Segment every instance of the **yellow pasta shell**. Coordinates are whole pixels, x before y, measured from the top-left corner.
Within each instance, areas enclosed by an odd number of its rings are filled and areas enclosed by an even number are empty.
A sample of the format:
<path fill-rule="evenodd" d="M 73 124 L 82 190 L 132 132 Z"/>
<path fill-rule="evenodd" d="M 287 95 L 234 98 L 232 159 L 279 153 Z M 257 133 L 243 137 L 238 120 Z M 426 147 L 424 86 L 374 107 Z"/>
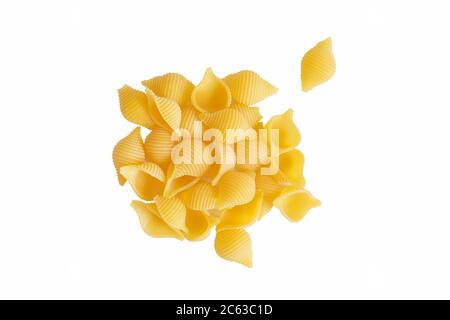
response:
<path fill-rule="evenodd" d="M 207 238 L 210 233 L 216 222 L 215 218 L 210 216 L 207 212 L 201 211 L 191 210 L 187 209 L 186 214 L 186 221 L 187 231 L 184 236 L 191 241 L 199 241 Z"/>
<path fill-rule="evenodd" d="M 256 125 L 262 118 L 258 107 L 251 107 L 243 105 L 233 105 L 230 109 L 234 109 L 240 112 L 250 127 L 255 127 Z"/>
<path fill-rule="evenodd" d="M 151 129 L 154 125 L 149 112 L 147 98 L 146 94 L 127 85 L 126 85 L 118 90 L 120 107 L 121 112 L 124 117 L 129 121 L 136 124 L 141 125 L 149 129 Z"/>
<path fill-rule="evenodd" d="M 250 236 L 245 230 L 241 229 L 229 229 L 227 230 L 217 231 L 215 241 L 215 249 L 217 254 L 223 259 L 239 263 L 243 265 L 248 267 L 252 267 L 252 245 Z"/>
<path fill-rule="evenodd" d="M 187 189 L 194 185 L 200 180 L 200 176 L 188 175 L 182 175 L 183 168 L 178 168 L 178 172 L 175 177 L 174 174 L 175 169 L 173 164 L 168 166 L 167 175 L 167 182 L 164 189 L 163 196 L 170 198 Z M 185 169 L 189 169 L 187 166 Z"/>
<path fill-rule="evenodd" d="M 125 177 L 137 195 L 144 200 L 151 201 L 157 195 L 163 193 L 164 187 L 165 176 L 164 172 L 156 163 L 147 162 L 142 164 L 125 166 L 120 168 L 120 172 L 123 177 Z"/>
<path fill-rule="evenodd" d="M 230 90 L 223 80 L 217 77 L 213 72 L 211 68 L 208 68 L 206 71 L 202 80 L 198 85 L 198 86 L 193 89 L 191 98 L 193 106 L 200 112 L 214 112 L 229 107 L 231 103 L 231 95 Z"/>
<path fill-rule="evenodd" d="M 217 184 L 218 192 L 217 208 L 219 209 L 230 208 L 238 205 L 242 205 L 248 203 L 254 198 L 255 194 L 255 177 L 250 174 L 236 171 L 229 171 L 225 173 Z"/>
<path fill-rule="evenodd" d="M 154 199 L 156 207 L 157 208 L 161 218 L 163 220 L 170 226 L 175 229 L 187 232 L 186 219 L 186 209 L 182 202 L 178 198 L 174 197 L 170 198 L 166 198 L 158 195 Z"/>
<path fill-rule="evenodd" d="M 198 116 L 198 111 L 197 111 L 191 106 L 186 106 L 182 111 L 182 115 L 181 119 L 180 128 L 187 130 L 192 136 L 197 136 L 197 135 L 201 136 L 201 133 L 199 132 L 202 128 L 203 127 Z M 196 127 L 195 124 L 196 121 L 198 121 L 199 127 Z"/>
<path fill-rule="evenodd" d="M 132 201 L 131 205 L 138 215 L 140 222 L 141 226 L 145 233 L 153 237 L 158 238 L 175 238 L 181 240 L 185 239 L 183 235 L 180 231 L 173 229 L 164 222 L 160 217 L 155 204 L 151 203 L 146 203 L 139 201 Z"/>
<path fill-rule="evenodd" d="M 224 78 L 224 82 L 229 86 L 232 96 L 235 101 L 239 103 L 250 105 L 257 103 L 274 94 L 279 90 L 267 81 L 265 80 L 256 73 L 248 70 L 244 70 L 233 74 L 231 74 Z"/>
<path fill-rule="evenodd" d="M 137 127 L 127 136 L 118 142 L 114 148 L 112 155 L 118 178 L 120 185 L 124 185 L 126 181 L 125 177 L 120 174 L 120 168 L 127 165 L 137 164 L 145 161 L 145 155 L 144 146 L 141 135 L 139 126 Z"/>
<path fill-rule="evenodd" d="M 279 136 L 279 151 L 282 153 L 289 151 L 295 148 L 299 144 L 301 140 L 301 136 L 299 131 L 293 121 L 293 110 L 289 109 L 284 113 L 280 115 L 273 116 L 268 122 L 265 127 L 266 129 L 271 130 L 278 130 Z M 271 143 L 271 135 L 269 130 L 268 135 L 269 140 Z"/>
<path fill-rule="evenodd" d="M 336 70 L 336 64 L 332 50 L 332 42 L 331 38 L 327 38 L 308 51 L 306 53 L 303 57 L 301 64 L 301 72 L 302 90 L 306 92 L 319 85 L 329 80 L 334 74 Z"/>
<path fill-rule="evenodd" d="M 304 187 L 305 181 L 303 175 L 304 159 L 304 155 L 299 149 L 295 149 L 279 155 L 279 171 L 275 177 L 279 183 L 284 184 L 294 184 L 300 187 Z"/>
<path fill-rule="evenodd" d="M 172 149 L 176 142 L 171 140 L 171 133 L 165 129 L 160 127 L 154 127 L 150 134 L 146 138 L 144 145 L 146 156 L 148 161 L 153 162 L 159 165 L 164 168 L 166 168 L 171 159 L 171 153 Z"/>
<path fill-rule="evenodd" d="M 263 199 L 263 195 L 261 191 L 257 191 L 253 200 L 246 204 L 238 206 L 233 207 L 225 211 L 220 222 L 215 229 L 220 230 L 230 229 L 244 228 L 249 226 L 256 222 L 260 214 Z"/>
<path fill-rule="evenodd" d="M 280 196 L 275 199 L 273 203 L 282 213 L 289 221 L 294 222 L 300 221 L 307 213 L 310 209 L 316 207 L 320 205 L 320 201 L 313 197 L 311 193 L 303 189 L 298 188 L 294 186 L 289 186 L 284 189 Z"/>
<path fill-rule="evenodd" d="M 274 176 L 262 175 L 256 175 L 255 180 L 256 190 L 263 192 L 263 198 L 261 206 L 261 211 L 260 211 L 258 219 L 262 219 L 272 208 L 274 199 L 280 195 L 283 189 L 283 186 L 279 184 L 277 180 Z"/>
<path fill-rule="evenodd" d="M 194 210 L 208 210 L 216 208 L 216 196 L 214 188 L 210 184 L 200 181 L 198 183 L 186 190 L 178 194 L 178 198 L 182 201 L 187 208 Z"/>
<path fill-rule="evenodd" d="M 207 127 L 216 129 L 221 131 L 224 139 L 228 137 L 227 134 L 227 129 L 239 129 L 246 130 L 251 128 L 247 122 L 245 118 L 240 112 L 236 110 L 231 108 L 227 108 L 213 113 L 203 113 L 199 115 L 199 117 Z M 237 137 L 236 140 L 242 140 L 242 137 Z"/>
<path fill-rule="evenodd" d="M 152 91 L 158 96 L 167 98 L 176 101 L 179 105 L 184 107 L 190 103 L 190 99 L 193 88 L 194 90 L 194 85 L 187 79 L 183 76 L 177 73 L 168 73 L 161 76 L 158 76 L 151 79 L 142 81 L 143 85 Z"/>
<path fill-rule="evenodd" d="M 258 220 L 262 219 L 273 207 L 273 198 L 268 196 L 263 196 L 262 202 L 261 205 L 261 209 L 259 213 Z"/>
<path fill-rule="evenodd" d="M 213 186 L 217 185 L 223 175 L 234 168 L 236 164 L 236 157 L 233 148 L 229 145 L 224 144 L 223 149 L 219 150 L 220 153 L 218 157 L 219 161 L 214 163 L 210 166 L 208 170 L 202 178 L 205 181 L 209 182 Z"/>
<path fill-rule="evenodd" d="M 176 101 L 155 95 L 153 91 L 146 89 L 146 93 L 147 97 L 150 115 L 153 121 L 159 126 L 165 128 L 169 131 L 175 130 L 179 129 L 181 120 L 181 110 L 179 106 Z"/>

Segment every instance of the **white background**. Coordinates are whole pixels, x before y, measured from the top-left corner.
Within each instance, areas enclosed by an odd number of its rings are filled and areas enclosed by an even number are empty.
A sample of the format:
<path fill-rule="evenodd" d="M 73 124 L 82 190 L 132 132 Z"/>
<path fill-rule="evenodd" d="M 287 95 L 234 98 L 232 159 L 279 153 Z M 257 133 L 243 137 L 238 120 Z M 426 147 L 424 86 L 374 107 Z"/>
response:
<path fill-rule="evenodd" d="M 235 1 L 0 1 L 0 140 L 1 144 L 0 217 L 0 298 L 298 298 L 450 298 L 449 108 L 450 45 L 447 1 Z M 200 243 L 148 237 L 141 231 L 137 217 L 128 204 L 134 197 L 129 186 L 119 187 L 110 155 L 114 144 L 134 127 L 120 116 L 116 89 L 126 83 L 138 87 L 141 80 L 168 72 L 180 72 L 197 84 L 208 65 L 220 76 L 243 69 L 253 69 L 280 88 L 279 93 L 260 105 L 266 118 L 292 107 L 303 138 L 300 148 L 305 153 L 307 186 L 324 204 L 298 223 L 290 224 L 275 210 L 249 230 L 253 239 L 254 265 L 253 270 L 219 259 L 213 249 L 213 236 Z M 299 63 L 303 54 L 317 42 L 331 35 L 338 69 L 334 79 L 306 94 L 301 92 Z"/>

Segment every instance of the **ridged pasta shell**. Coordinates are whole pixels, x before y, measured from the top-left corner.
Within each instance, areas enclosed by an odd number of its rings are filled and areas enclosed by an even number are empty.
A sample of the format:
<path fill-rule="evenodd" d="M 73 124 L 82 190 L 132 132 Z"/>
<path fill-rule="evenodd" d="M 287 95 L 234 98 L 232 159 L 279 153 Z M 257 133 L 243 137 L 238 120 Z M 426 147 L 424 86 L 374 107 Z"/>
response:
<path fill-rule="evenodd" d="M 267 81 L 265 80 L 256 73 L 248 70 L 244 70 L 236 73 L 231 74 L 224 78 L 224 82 L 227 84 L 230 89 L 232 97 L 236 102 L 244 104 L 251 105 L 255 104 L 276 93 L 278 89 Z"/>
<path fill-rule="evenodd" d="M 159 126 L 165 128 L 169 131 L 175 130 L 179 129 L 181 121 L 181 110 L 179 106 L 176 101 L 172 100 L 162 97 L 157 96 L 152 90 L 146 89 L 146 93 L 147 97 L 150 115 L 153 121 Z"/>
<path fill-rule="evenodd" d="M 137 195 L 144 200 L 151 201 L 155 196 L 163 193 L 164 187 L 165 176 L 164 172 L 156 163 L 147 162 L 142 164 L 125 166 L 120 168 L 121 175 L 125 177 Z"/>
<path fill-rule="evenodd" d="M 301 136 L 299 131 L 293 121 L 293 110 L 289 108 L 285 113 L 278 115 L 272 117 L 267 123 L 265 127 L 266 129 L 270 130 L 273 129 L 278 130 L 279 136 L 279 149 L 280 153 L 284 153 L 293 149 L 299 144 L 301 140 Z M 268 134 L 268 139 L 271 144 L 271 135 L 269 130 Z"/>
<path fill-rule="evenodd" d="M 278 183 L 274 176 L 262 175 L 256 175 L 255 180 L 256 190 L 263 192 L 263 198 L 261 206 L 261 210 L 258 219 L 262 219 L 272 208 L 274 199 L 280 195 L 284 187 Z"/>
<path fill-rule="evenodd" d="M 252 245 L 250 236 L 245 230 L 241 229 L 231 229 L 227 230 L 217 231 L 215 241 L 215 249 L 217 254 L 223 259 L 239 263 L 243 265 L 248 267 L 252 267 Z"/>
<path fill-rule="evenodd" d="M 166 198 L 158 195 L 154 199 L 156 207 L 157 208 L 161 218 L 163 220 L 170 226 L 175 229 L 180 230 L 186 232 L 188 231 L 186 224 L 186 209 L 182 202 L 178 198 L 174 197 L 170 198 Z"/>
<path fill-rule="evenodd" d="M 146 138 L 144 145 L 146 156 L 148 161 L 153 162 L 157 164 L 163 168 L 167 167 L 171 159 L 171 153 L 172 149 L 176 142 L 171 140 L 171 133 L 165 129 L 160 127 L 155 127 Z"/>
<path fill-rule="evenodd" d="M 235 138 L 227 134 L 227 129 L 243 129 L 242 133 L 245 134 L 245 130 L 249 129 L 251 128 L 245 119 L 245 118 L 240 112 L 236 110 L 231 108 L 227 108 L 213 113 L 203 113 L 199 115 L 199 117 L 207 127 L 212 128 L 219 130 L 223 134 L 222 140 L 227 141 L 227 143 L 231 143 L 234 141 L 224 140 L 226 139 Z M 238 135 L 234 140 L 239 141 L 245 138 L 245 136 Z"/>
<path fill-rule="evenodd" d="M 181 175 L 175 178 L 173 174 L 175 169 L 173 164 L 168 166 L 167 175 L 167 181 L 164 189 L 163 196 L 170 198 L 185 190 L 186 190 L 196 184 L 200 180 L 200 176 Z"/>
<path fill-rule="evenodd" d="M 124 166 L 129 165 L 141 163 L 145 161 L 145 155 L 144 146 L 141 135 L 139 126 L 137 127 L 127 136 L 119 141 L 114 148 L 112 155 L 118 178 L 120 185 L 124 185 L 126 181 L 125 177 L 120 174 L 120 168 Z"/>
<path fill-rule="evenodd" d="M 154 92 L 158 96 L 167 98 L 176 101 L 179 105 L 184 107 L 190 103 L 190 99 L 193 88 L 194 90 L 194 85 L 187 79 L 183 76 L 177 73 L 168 73 L 161 76 L 158 76 L 151 79 L 142 81 L 143 85 Z"/>
<path fill-rule="evenodd" d="M 275 177 L 280 184 L 295 184 L 296 186 L 303 187 L 305 183 L 304 176 L 303 178 L 304 157 L 303 153 L 299 149 L 295 149 L 279 155 L 279 171 Z"/>
<path fill-rule="evenodd" d="M 250 127 L 255 127 L 256 125 L 262 118 L 258 107 L 251 107 L 243 105 L 233 105 L 230 109 L 234 109 L 240 112 L 243 116 Z"/>
<path fill-rule="evenodd" d="M 220 230 L 230 229 L 244 228 L 249 226 L 256 222 L 260 214 L 263 199 L 263 195 L 261 191 L 257 191 L 253 200 L 246 204 L 238 206 L 233 207 L 225 211 L 220 222 L 215 229 Z"/>
<path fill-rule="evenodd" d="M 229 171 L 224 174 L 220 180 L 217 185 L 218 189 L 218 195 L 217 208 L 220 209 L 230 208 L 238 205 L 242 205 L 248 203 L 254 198 L 255 194 L 255 177 L 249 174 L 241 172 L 235 171 Z"/>
<path fill-rule="evenodd" d="M 145 233 L 152 237 L 159 238 L 175 238 L 179 240 L 183 240 L 184 238 L 183 234 L 179 231 L 168 226 L 160 217 L 155 204 L 151 203 L 145 203 L 140 201 L 132 201 L 131 205 L 138 215 L 141 226 Z"/>
<path fill-rule="evenodd" d="M 178 194 L 178 198 L 182 201 L 187 208 L 194 210 L 208 210 L 216 208 L 216 194 L 214 188 L 210 184 L 200 181 L 198 183 L 186 190 Z"/>
<path fill-rule="evenodd" d="M 215 224 L 217 220 L 212 217 L 205 211 L 201 211 L 191 210 L 187 209 L 186 214 L 186 225 L 188 230 L 185 234 L 186 239 L 193 241 L 199 241 L 207 238 Z"/>
<path fill-rule="evenodd" d="M 224 144 L 223 148 L 219 150 L 218 159 L 220 161 L 217 161 L 210 166 L 208 170 L 202 178 L 204 181 L 208 182 L 213 186 L 217 185 L 223 175 L 234 168 L 236 164 L 236 157 L 233 148 L 229 145 Z"/>
<path fill-rule="evenodd" d="M 208 68 L 205 73 L 203 78 L 199 84 L 193 89 L 191 98 L 193 106 L 200 112 L 214 112 L 229 107 L 231 103 L 231 95 L 230 90 L 223 80 L 217 77 L 213 72 L 211 68 Z"/>
<path fill-rule="evenodd" d="M 125 119 L 131 122 L 145 127 L 151 129 L 154 125 L 149 112 L 147 98 L 146 94 L 127 85 L 126 85 L 118 90 L 120 107 L 121 112 Z"/>
<path fill-rule="evenodd" d="M 259 212 L 258 220 L 260 220 L 269 212 L 270 212 L 273 207 L 273 198 L 267 196 L 263 196 L 260 213 Z"/>
<path fill-rule="evenodd" d="M 182 111 L 182 115 L 181 119 L 180 128 L 187 130 L 191 135 L 192 136 L 201 136 L 201 134 L 200 129 L 201 131 L 203 126 L 198 116 L 198 111 L 197 111 L 191 106 L 186 106 Z M 198 127 L 195 126 L 196 121 L 198 121 Z"/>
<path fill-rule="evenodd" d="M 336 64 L 332 50 L 332 41 L 330 37 L 320 42 L 303 56 L 301 64 L 301 74 L 302 90 L 306 92 L 332 78 L 336 70 Z"/>
<path fill-rule="evenodd" d="M 275 199 L 273 203 L 289 221 L 294 222 L 300 221 L 307 213 L 310 209 L 316 207 L 320 205 L 320 201 L 313 197 L 311 193 L 303 189 L 298 188 L 294 186 L 289 186 L 284 189 L 280 196 Z"/>

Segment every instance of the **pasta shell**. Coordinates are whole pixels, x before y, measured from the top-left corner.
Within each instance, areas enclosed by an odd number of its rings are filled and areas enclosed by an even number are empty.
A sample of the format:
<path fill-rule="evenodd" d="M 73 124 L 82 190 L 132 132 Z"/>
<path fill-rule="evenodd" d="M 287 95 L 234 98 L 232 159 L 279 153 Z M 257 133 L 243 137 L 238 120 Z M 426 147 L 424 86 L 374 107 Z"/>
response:
<path fill-rule="evenodd" d="M 301 64 L 301 74 L 302 90 L 306 92 L 319 85 L 329 80 L 334 74 L 336 70 L 336 64 L 332 50 L 332 41 L 330 37 L 320 42 L 303 56 Z"/>
<path fill-rule="evenodd" d="M 163 170 L 159 166 L 154 163 L 147 162 L 142 164 L 136 165 L 132 165 L 121 167 L 120 172 L 126 179 L 130 184 L 132 188 L 138 196 L 144 200 L 151 201 L 157 195 L 163 193 L 165 177 Z"/>
<path fill-rule="evenodd" d="M 236 163 L 236 157 L 233 148 L 229 145 L 224 144 L 222 149 L 219 149 L 218 154 L 219 152 L 217 161 L 210 166 L 208 170 L 202 178 L 213 186 L 217 185 L 223 175 L 234 168 Z"/>
<path fill-rule="evenodd" d="M 263 192 L 263 198 L 261 206 L 261 211 L 260 211 L 258 219 L 262 219 L 272 208 L 274 199 L 280 195 L 283 189 L 283 187 L 277 181 L 274 176 L 262 175 L 256 175 L 255 182 L 256 186 L 256 190 Z"/>
<path fill-rule="evenodd" d="M 175 238 L 181 240 L 185 239 L 183 235 L 180 231 L 173 229 L 169 226 L 160 218 L 156 208 L 155 204 L 151 203 L 146 203 L 139 201 L 132 201 L 131 205 L 138 215 L 142 229 L 144 230 L 144 232 L 150 236 L 157 238 Z"/>
<path fill-rule="evenodd" d="M 316 207 L 320 205 L 320 201 L 313 197 L 310 192 L 303 189 L 298 188 L 294 186 L 290 186 L 285 188 L 279 197 L 276 198 L 273 203 L 282 213 L 289 221 L 294 222 L 300 221 L 307 213 L 310 209 Z"/>
<path fill-rule="evenodd" d="M 153 121 L 159 126 L 165 128 L 169 131 L 175 130 L 179 129 L 181 121 L 181 110 L 179 106 L 175 101 L 155 95 L 153 91 L 146 89 L 148 103 L 150 115 Z"/>
<path fill-rule="evenodd" d="M 213 113 L 204 113 L 199 115 L 199 117 L 207 127 L 212 128 L 219 130 L 223 136 L 222 140 L 226 139 L 232 139 L 231 141 L 227 140 L 227 143 L 233 143 L 233 141 L 240 141 L 246 137 L 243 135 L 239 135 L 235 137 L 228 135 L 233 132 L 227 132 L 227 128 L 228 129 L 234 130 L 239 129 L 237 133 L 242 132 L 244 135 L 246 130 L 251 128 L 245 119 L 245 118 L 240 112 L 236 110 L 231 108 L 227 108 Z"/>
<path fill-rule="evenodd" d="M 180 193 L 179 193 L 178 197 L 184 204 L 188 208 L 194 210 L 207 210 L 214 209 L 216 205 L 216 196 L 214 188 L 210 184 L 200 181 L 190 188 Z"/>
<path fill-rule="evenodd" d="M 267 196 L 263 196 L 262 202 L 261 205 L 261 209 L 259 213 L 258 220 L 261 220 L 273 207 L 273 198 Z"/>
<path fill-rule="evenodd" d="M 279 90 L 274 86 L 262 78 L 256 73 L 248 70 L 244 70 L 233 74 L 231 74 L 224 78 L 224 81 L 229 87 L 233 98 L 236 102 L 248 105 L 253 105 L 276 93 Z"/>
<path fill-rule="evenodd" d="M 203 78 L 199 85 L 193 89 L 191 98 L 193 106 L 200 112 L 214 112 L 229 107 L 231 103 L 231 95 L 230 90 L 223 80 L 215 76 L 211 68 L 208 68 L 205 73 Z"/>
<path fill-rule="evenodd" d="M 240 112 L 243 116 L 250 127 L 255 127 L 256 125 L 262 118 L 258 107 L 250 107 L 243 105 L 235 105 L 231 107 L 231 108 L 236 110 Z"/>
<path fill-rule="evenodd" d="M 242 228 L 248 227 L 253 224 L 258 218 L 260 214 L 263 199 L 263 195 L 261 191 L 257 191 L 252 201 L 244 205 L 236 206 L 225 211 L 220 222 L 215 229 L 220 230 Z"/>
<path fill-rule="evenodd" d="M 149 129 L 150 129 L 154 126 L 154 122 L 152 120 L 150 116 L 146 94 L 127 85 L 126 85 L 118 90 L 120 107 L 121 112 L 124 117 L 129 121 L 136 124 L 141 125 Z"/>
<path fill-rule="evenodd" d="M 279 172 L 276 176 L 277 182 L 284 184 L 288 183 L 292 183 L 300 187 L 303 187 L 305 183 L 303 175 L 304 159 L 304 154 L 299 150 L 295 149 L 279 155 Z"/>
<path fill-rule="evenodd" d="M 163 196 L 170 198 L 185 190 L 186 190 L 196 184 L 200 180 L 200 176 L 181 175 L 181 176 L 173 177 L 174 167 L 171 163 L 168 168 L 167 178 L 167 182 L 164 189 Z"/>
<path fill-rule="evenodd" d="M 293 149 L 299 144 L 301 140 L 301 136 L 299 131 L 293 121 L 293 110 L 289 109 L 284 113 L 280 115 L 273 116 L 268 122 L 265 127 L 267 130 L 274 130 L 278 130 L 279 151 L 282 153 L 289 151 Z M 273 144 L 271 132 L 269 131 L 268 134 L 268 139 L 271 144 Z"/>
<path fill-rule="evenodd" d="M 182 202 L 178 198 L 174 197 L 170 198 L 166 198 L 158 195 L 154 199 L 156 207 L 157 208 L 161 218 L 163 220 L 170 226 L 175 229 L 180 230 L 186 232 L 188 231 L 186 224 L 186 209 Z"/>
<path fill-rule="evenodd" d="M 203 211 L 189 210 L 189 208 L 186 212 L 186 225 L 188 230 L 185 234 L 186 238 L 191 241 L 199 241 L 207 238 L 215 224 L 215 219 L 211 217 L 207 212 Z"/>
<path fill-rule="evenodd" d="M 124 185 L 126 181 L 125 177 L 120 174 L 120 168 L 126 165 L 138 164 L 145 161 L 145 155 L 144 146 L 140 132 L 140 128 L 138 126 L 127 136 L 118 142 L 114 148 L 112 155 L 118 178 L 120 185 Z"/>
<path fill-rule="evenodd" d="M 151 79 L 142 81 L 143 85 L 152 91 L 158 96 L 167 98 L 176 101 L 179 105 L 184 107 L 190 103 L 190 99 L 193 88 L 194 90 L 194 85 L 182 75 L 175 73 L 168 73 L 161 76 L 158 76 Z"/>
<path fill-rule="evenodd" d="M 187 130 L 191 135 L 192 136 L 197 137 L 195 136 L 200 136 L 200 138 L 202 134 L 201 132 L 203 128 L 203 126 L 198 116 L 198 111 L 196 111 L 193 107 L 189 106 L 186 106 L 182 111 L 182 115 L 181 119 L 180 128 Z"/>
<path fill-rule="evenodd" d="M 217 185 L 218 189 L 218 195 L 217 208 L 220 209 L 230 208 L 238 205 L 242 205 L 248 203 L 254 198 L 255 194 L 255 178 L 251 175 L 246 173 L 235 171 L 229 171 L 224 174 Z"/>
<path fill-rule="evenodd" d="M 227 230 L 217 231 L 215 241 L 215 249 L 217 254 L 223 259 L 239 263 L 243 265 L 248 267 L 252 267 L 252 245 L 250 236 L 245 230 L 241 229 L 231 229 Z"/>
<path fill-rule="evenodd" d="M 171 139 L 171 133 L 165 129 L 159 127 L 155 127 L 146 138 L 144 145 L 146 156 L 148 161 L 153 162 L 159 165 L 164 168 L 166 168 L 171 160 L 171 153 L 172 149 L 176 142 Z"/>

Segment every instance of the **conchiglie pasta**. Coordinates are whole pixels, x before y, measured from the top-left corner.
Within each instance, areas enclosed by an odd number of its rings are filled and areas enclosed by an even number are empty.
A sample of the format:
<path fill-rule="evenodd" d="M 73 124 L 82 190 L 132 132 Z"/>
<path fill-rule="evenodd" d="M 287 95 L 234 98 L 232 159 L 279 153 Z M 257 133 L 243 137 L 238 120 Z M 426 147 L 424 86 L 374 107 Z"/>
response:
<path fill-rule="evenodd" d="M 203 175 L 202 179 L 207 182 L 214 186 L 218 183 L 223 175 L 234 168 L 236 164 L 236 157 L 233 149 L 231 145 L 224 144 L 217 152 L 217 161 L 210 165 L 207 172 Z"/>
<path fill-rule="evenodd" d="M 167 73 L 167 74 L 160 76 L 155 77 L 151 79 L 142 81 L 143 85 L 152 91 L 158 96 L 167 98 L 176 101 L 180 106 L 184 107 L 190 104 L 190 99 L 193 88 L 194 90 L 194 85 L 188 80 L 183 76 L 177 73 Z"/>
<path fill-rule="evenodd" d="M 256 125 L 262 118 L 258 107 L 252 107 L 240 105 L 235 105 L 231 107 L 231 108 L 236 110 L 240 112 L 250 127 L 255 127 Z"/>
<path fill-rule="evenodd" d="M 217 254 L 224 259 L 231 261 L 236 262 L 248 267 L 252 267 L 252 246 L 251 239 L 249 235 L 245 230 L 241 229 L 230 229 L 228 230 L 217 231 L 215 241 L 215 249 Z"/>
<path fill-rule="evenodd" d="M 136 124 L 141 125 L 149 129 L 151 129 L 154 125 L 149 112 L 147 98 L 146 94 L 127 85 L 126 85 L 121 88 L 118 91 L 119 96 L 120 108 L 122 115 L 129 121 Z"/>
<path fill-rule="evenodd" d="M 268 122 L 264 128 L 269 129 L 268 136 L 270 143 L 272 143 L 272 135 L 270 130 L 278 130 L 278 137 L 279 149 L 281 153 L 294 149 L 301 141 L 301 136 L 299 131 L 293 121 L 293 113 L 292 109 L 290 109 L 284 113 L 280 115 L 273 116 Z"/>
<path fill-rule="evenodd" d="M 151 201 L 157 195 L 163 193 L 164 187 L 165 178 L 164 171 L 157 165 L 153 163 L 148 162 L 137 165 L 132 165 L 121 167 L 120 172 L 123 177 L 125 177 L 137 195 L 144 200 Z"/>
<path fill-rule="evenodd" d="M 232 108 L 228 108 L 223 110 L 212 113 L 202 113 L 199 117 L 207 127 L 216 129 L 220 131 L 225 138 L 231 138 L 237 141 L 242 140 L 246 136 L 237 135 L 239 136 L 231 137 L 227 132 L 228 129 L 234 130 L 239 129 L 243 130 L 244 135 L 246 130 L 251 128 L 247 122 L 244 116 L 238 111 Z"/>
<path fill-rule="evenodd" d="M 186 190 L 196 184 L 200 180 L 200 176 L 184 175 L 177 174 L 177 176 L 174 176 L 174 165 L 170 164 L 167 170 L 167 181 L 164 188 L 163 195 L 166 197 L 170 198 L 185 190 Z"/>
<path fill-rule="evenodd" d="M 166 198 L 159 195 L 155 197 L 154 201 L 161 218 L 170 226 L 175 229 L 187 232 L 186 219 L 186 209 L 182 202 L 178 198 L 174 197 L 170 198 Z"/>
<path fill-rule="evenodd" d="M 132 201 L 131 205 L 138 215 L 142 229 L 144 230 L 144 232 L 150 236 L 157 238 L 175 238 L 179 240 L 183 240 L 184 238 L 182 232 L 172 228 L 165 223 L 160 217 L 156 207 L 154 203 L 146 203 L 139 201 Z"/>
<path fill-rule="evenodd" d="M 202 80 L 197 87 L 193 89 L 191 98 L 193 106 L 200 112 L 214 112 L 229 107 L 231 103 L 231 95 L 230 90 L 223 80 L 217 77 L 213 72 L 211 68 L 208 68 L 206 71 Z"/>
<path fill-rule="evenodd" d="M 329 80 L 334 74 L 336 70 L 336 65 L 332 50 L 332 42 L 331 38 L 327 38 L 308 51 L 304 56 L 301 63 L 301 72 L 302 90 L 306 92 L 319 85 Z"/>
<path fill-rule="evenodd" d="M 181 121 L 181 110 L 179 106 L 175 101 L 155 95 L 153 91 L 146 89 L 146 93 L 148 102 L 149 112 L 152 119 L 157 125 L 166 129 L 171 132 L 171 131 L 179 129 Z"/>
<path fill-rule="evenodd" d="M 310 209 L 316 207 L 320 205 L 320 201 L 313 197 L 311 193 L 306 190 L 298 188 L 294 186 L 290 186 L 285 188 L 279 197 L 276 198 L 273 203 L 289 221 L 294 222 L 300 221 L 307 213 Z"/>
<path fill-rule="evenodd" d="M 277 181 L 283 184 L 294 184 L 300 187 L 303 187 L 305 183 L 303 175 L 304 157 L 303 153 L 296 149 L 295 149 L 279 155 L 279 172 L 276 176 Z"/>
<path fill-rule="evenodd" d="M 201 181 L 195 184 L 195 185 L 180 193 L 179 193 L 178 197 L 184 204 L 188 208 L 194 210 L 208 210 L 216 208 L 216 192 L 212 186 L 208 183 Z"/>
<path fill-rule="evenodd" d="M 191 241 L 199 241 L 205 239 L 210 233 L 216 222 L 215 218 L 210 216 L 206 211 L 199 211 L 187 209 L 186 214 L 186 221 L 187 231 L 184 233 L 186 238 Z"/>
<path fill-rule="evenodd" d="M 224 78 L 224 82 L 227 84 L 230 89 L 232 97 L 236 102 L 244 104 L 249 105 L 255 104 L 276 93 L 278 89 L 267 81 L 265 80 L 256 73 L 248 70 L 244 70 L 233 74 L 231 74 Z"/>
<path fill-rule="evenodd" d="M 255 179 L 254 175 L 246 173 L 235 171 L 229 171 L 223 175 L 217 185 L 218 191 L 217 208 L 220 209 L 230 208 L 238 205 L 242 205 L 248 203 L 254 198 L 255 194 Z"/>
<path fill-rule="evenodd" d="M 262 206 L 263 196 L 262 191 L 257 191 L 253 200 L 246 204 L 238 206 L 233 207 L 225 211 L 221 219 L 221 221 L 217 226 L 217 230 L 233 229 L 240 228 L 244 228 L 249 226 L 253 224 L 258 218 L 260 214 Z"/>
<path fill-rule="evenodd" d="M 117 143 L 113 150 L 113 155 L 112 155 L 118 178 L 120 185 L 124 185 L 126 181 L 125 177 L 120 174 L 120 168 L 124 166 L 129 165 L 141 163 L 145 161 L 144 143 L 143 143 L 139 127 L 137 127 L 127 136 L 121 140 Z"/>
<path fill-rule="evenodd" d="M 198 111 L 196 111 L 193 107 L 189 106 L 188 106 L 183 109 L 182 114 L 180 126 L 180 128 L 188 131 L 190 135 L 195 137 L 200 136 L 201 136 L 201 132 L 203 128 L 202 122 L 200 120 L 198 116 Z"/>
<path fill-rule="evenodd" d="M 164 168 L 166 168 L 170 162 L 171 158 L 171 153 L 172 149 L 176 142 L 172 140 L 171 133 L 165 129 L 160 127 L 155 127 L 146 138 L 144 145 L 146 156 L 148 161 L 153 162 L 159 165 Z"/>

